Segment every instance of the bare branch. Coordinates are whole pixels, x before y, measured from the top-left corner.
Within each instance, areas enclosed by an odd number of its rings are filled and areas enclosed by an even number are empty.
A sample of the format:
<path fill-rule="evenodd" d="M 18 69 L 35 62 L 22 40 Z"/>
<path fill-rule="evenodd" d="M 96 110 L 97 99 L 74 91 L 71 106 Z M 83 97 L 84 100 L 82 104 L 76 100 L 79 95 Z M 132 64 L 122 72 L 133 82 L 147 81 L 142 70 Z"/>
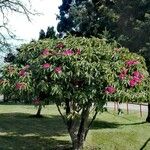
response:
<path fill-rule="evenodd" d="M 58 104 L 56 104 L 58 110 L 65 124 L 66 126 L 67 124 L 66 119 L 62 113 Z"/>
<path fill-rule="evenodd" d="M 7 47 L 9 46 L 8 42 L 8 38 L 11 39 L 15 39 L 16 37 L 14 33 L 9 29 L 9 21 L 8 14 L 21 14 L 25 15 L 29 22 L 30 20 L 31 22 L 31 16 L 34 15 L 38 15 L 40 14 L 36 12 L 31 9 L 31 5 L 30 0 L 0 0 L 0 18 L 1 22 L 0 27 L 0 51 L 2 51 L 2 48 Z"/>

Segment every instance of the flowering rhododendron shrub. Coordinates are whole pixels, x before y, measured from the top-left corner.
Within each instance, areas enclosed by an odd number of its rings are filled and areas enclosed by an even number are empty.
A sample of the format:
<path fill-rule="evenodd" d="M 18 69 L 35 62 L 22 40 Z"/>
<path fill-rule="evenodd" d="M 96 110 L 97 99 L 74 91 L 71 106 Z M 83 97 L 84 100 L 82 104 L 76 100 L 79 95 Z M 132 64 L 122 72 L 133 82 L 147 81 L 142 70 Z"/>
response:
<path fill-rule="evenodd" d="M 26 91 L 33 94 L 36 98 L 34 101 L 37 105 L 46 97 L 56 103 L 58 110 L 66 125 L 72 141 L 73 149 L 82 149 L 84 141 L 85 140 L 90 127 L 97 114 L 103 107 L 107 100 L 136 101 L 148 100 L 148 73 L 145 64 L 144 58 L 136 54 L 128 52 L 128 49 L 117 47 L 117 43 L 108 44 L 105 40 L 94 38 L 85 39 L 87 38 L 68 37 L 64 39 L 49 40 L 33 42 L 29 44 L 22 45 L 18 54 L 15 65 L 5 67 L 4 72 L 4 78 L 5 82 L 1 85 L 10 89 L 21 93 Z M 93 117 L 90 120 L 89 116 L 92 110 Z M 19 65 L 20 60 L 24 65 Z M 12 67 L 8 71 L 7 67 Z"/>

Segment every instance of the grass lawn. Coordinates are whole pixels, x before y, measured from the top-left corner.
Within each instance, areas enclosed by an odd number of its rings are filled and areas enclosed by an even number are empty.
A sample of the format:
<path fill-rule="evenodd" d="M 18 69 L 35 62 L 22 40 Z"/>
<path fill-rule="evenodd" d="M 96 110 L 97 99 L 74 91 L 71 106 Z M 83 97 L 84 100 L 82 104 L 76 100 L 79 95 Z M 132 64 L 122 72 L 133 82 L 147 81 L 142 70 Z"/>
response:
<path fill-rule="evenodd" d="M 71 146 L 70 138 L 64 125 L 61 118 L 60 118 L 55 105 L 46 106 L 46 108 L 42 110 L 42 114 L 46 117 L 38 119 L 29 117 L 31 114 L 35 114 L 36 110 L 33 106 L 19 105 L 0 105 L 0 150 L 56 150 L 69 149 Z M 141 119 L 138 112 L 133 112 L 129 115 L 123 114 L 125 115 L 118 116 L 115 112 L 112 111 L 99 114 L 92 127 L 87 138 L 85 145 L 85 150 L 150 150 L 150 124 L 144 122 L 146 113 Z"/>

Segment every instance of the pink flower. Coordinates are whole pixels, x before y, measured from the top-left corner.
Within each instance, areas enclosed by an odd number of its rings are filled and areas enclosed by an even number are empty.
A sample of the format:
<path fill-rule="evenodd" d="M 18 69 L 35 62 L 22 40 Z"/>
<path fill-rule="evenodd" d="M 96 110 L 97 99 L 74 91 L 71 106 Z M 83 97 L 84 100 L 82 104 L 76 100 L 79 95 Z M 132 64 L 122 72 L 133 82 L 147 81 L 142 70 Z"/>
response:
<path fill-rule="evenodd" d="M 125 74 L 121 73 L 120 72 L 119 77 L 121 80 L 125 79 Z"/>
<path fill-rule="evenodd" d="M 76 52 L 77 55 L 80 55 L 81 54 L 81 50 L 79 49 L 77 49 Z"/>
<path fill-rule="evenodd" d="M 141 72 L 135 71 L 133 73 L 133 79 L 138 83 L 140 83 L 144 77 L 143 74 L 139 73 Z"/>
<path fill-rule="evenodd" d="M 46 69 L 50 68 L 51 64 L 47 63 L 46 63 L 42 65 L 44 69 Z"/>
<path fill-rule="evenodd" d="M 65 50 L 63 53 L 63 55 L 68 56 L 75 54 L 74 53 L 72 50 L 68 49 L 69 50 Z"/>
<path fill-rule="evenodd" d="M 54 70 L 55 73 L 60 74 L 62 71 L 62 67 L 60 66 L 61 67 L 56 67 Z"/>
<path fill-rule="evenodd" d="M 128 69 L 124 69 L 124 71 L 123 69 L 119 75 L 119 78 L 122 80 L 125 78 L 127 73 Z"/>
<path fill-rule="evenodd" d="M 138 77 L 134 76 L 133 79 L 136 83 L 140 82 L 142 80 Z"/>
<path fill-rule="evenodd" d="M 141 72 L 135 71 L 133 72 L 133 76 L 131 80 L 130 79 L 129 84 L 132 88 L 133 87 L 139 83 L 141 83 L 142 79 L 143 79 L 143 75 L 141 74 L 139 73 Z"/>
<path fill-rule="evenodd" d="M 26 84 L 22 82 L 23 83 L 16 83 L 15 87 L 18 91 L 19 90 L 25 89 L 26 85 Z"/>
<path fill-rule="evenodd" d="M 26 76 L 27 73 L 26 72 L 24 69 L 21 69 L 19 72 L 19 76 L 23 76 L 22 77 Z"/>
<path fill-rule="evenodd" d="M 129 86 L 132 87 L 133 87 L 137 84 L 136 80 L 132 79 L 129 81 Z"/>
<path fill-rule="evenodd" d="M 128 66 L 126 67 L 129 67 L 133 65 L 139 64 L 139 61 L 135 60 L 129 60 L 124 63 Z"/>
<path fill-rule="evenodd" d="M 48 49 L 44 49 L 42 52 L 43 57 L 44 56 L 48 56 L 49 54 L 49 50 Z"/>
<path fill-rule="evenodd" d="M 139 77 L 141 78 L 139 79 L 141 79 L 145 78 L 144 77 L 143 73 L 142 75 L 141 73 Z"/>
<path fill-rule="evenodd" d="M 116 92 L 116 89 L 112 86 L 107 86 L 105 89 L 105 93 L 108 94 L 112 94 Z"/>
<path fill-rule="evenodd" d="M 56 47 L 57 48 L 62 49 L 66 46 L 61 42 L 57 44 Z"/>
<path fill-rule="evenodd" d="M 24 69 L 28 69 L 30 66 L 31 65 L 26 65 L 25 64 Z"/>
<path fill-rule="evenodd" d="M 136 71 L 134 71 L 133 74 L 133 76 L 139 77 L 140 76 L 140 72 Z"/>

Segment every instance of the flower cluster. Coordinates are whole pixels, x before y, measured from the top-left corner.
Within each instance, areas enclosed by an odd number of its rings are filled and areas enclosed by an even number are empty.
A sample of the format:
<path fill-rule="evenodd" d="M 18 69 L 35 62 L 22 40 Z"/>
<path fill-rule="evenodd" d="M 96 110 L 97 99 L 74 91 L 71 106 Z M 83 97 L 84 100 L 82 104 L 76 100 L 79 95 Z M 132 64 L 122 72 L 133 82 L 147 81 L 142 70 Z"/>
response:
<path fill-rule="evenodd" d="M 136 86 L 137 84 L 141 83 L 141 82 L 144 77 L 139 71 L 134 71 L 131 76 L 131 79 L 129 81 L 129 86 L 132 87 Z M 139 64 L 139 61 L 135 60 L 129 60 L 125 62 L 125 64 L 128 68 L 132 66 L 133 65 Z M 119 75 L 119 78 L 122 80 L 124 80 L 127 75 L 128 71 L 128 69 L 124 69 L 124 71 L 123 69 Z"/>
<path fill-rule="evenodd" d="M 133 65 L 139 64 L 139 61 L 135 60 L 129 60 L 125 62 L 125 63 L 127 67 L 131 67 Z"/>
<path fill-rule="evenodd" d="M 61 42 L 57 44 L 56 47 L 56 48 L 61 49 L 62 49 L 66 46 Z"/>
<path fill-rule="evenodd" d="M 75 54 L 80 55 L 81 54 L 81 50 L 80 49 L 76 49 L 74 52 L 72 49 L 68 49 L 64 51 L 63 50 L 63 55 L 66 56 L 70 56 Z"/>
<path fill-rule="evenodd" d="M 47 56 L 51 53 L 49 53 L 49 48 L 48 50 L 47 48 L 42 51 L 42 56 Z"/>
<path fill-rule="evenodd" d="M 60 74 L 62 71 L 62 67 L 60 65 L 59 67 L 55 67 L 54 70 L 55 73 Z M 49 69 L 51 66 L 51 64 L 47 63 L 46 63 L 41 66 L 45 69 Z"/>
<path fill-rule="evenodd" d="M 119 77 L 121 80 L 125 79 L 126 75 L 127 75 L 128 69 L 123 69 L 119 75 Z"/>
<path fill-rule="evenodd" d="M 116 89 L 112 86 L 107 86 L 105 89 L 105 93 L 108 94 L 112 94 L 116 92 Z"/>
<path fill-rule="evenodd" d="M 26 83 L 22 82 L 18 82 L 17 84 L 16 82 L 15 88 L 18 90 L 22 90 L 26 88 Z"/>
<path fill-rule="evenodd" d="M 27 72 L 25 71 L 27 70 L 21 69 L 18 74 L 20 74 L 18 75 L 23 77 L 26 76 Z"/>
<path fill-rule="evenodd" d="M 23 77 L 27 75 L 27 74 L 26 70 L 29 69 L 30 65 L 25 65 L 24 68 L 19 71 L 18 75 Z"/>
<path fill-rule="evenodd" d="M 67 56 L 74 55 L 74 52 L 70 49 L 66 50 L 63 52 L 63 55 Z"/>
<path fill-rule="evenodd" d="M 140 83 L 141 83 L 141 82 L 144 77 L 140 72 L 136 71 L 134 71 L 132 75 L 132 78 L 129 82 L 130 87 L 133 87 Z"/>
<path fill-rule="evenodd" d="M 45 69 L 46 69 L 50 68 L 51 64 L 47 63 L 45 63 L 41 66 Z"/>
<path fill-rule="evenodd" d="M 62 67 L 60 65 L 59 67 L 55 67 L 54 72 L 58 74 L 60 74 L 62 71 Z"/>

